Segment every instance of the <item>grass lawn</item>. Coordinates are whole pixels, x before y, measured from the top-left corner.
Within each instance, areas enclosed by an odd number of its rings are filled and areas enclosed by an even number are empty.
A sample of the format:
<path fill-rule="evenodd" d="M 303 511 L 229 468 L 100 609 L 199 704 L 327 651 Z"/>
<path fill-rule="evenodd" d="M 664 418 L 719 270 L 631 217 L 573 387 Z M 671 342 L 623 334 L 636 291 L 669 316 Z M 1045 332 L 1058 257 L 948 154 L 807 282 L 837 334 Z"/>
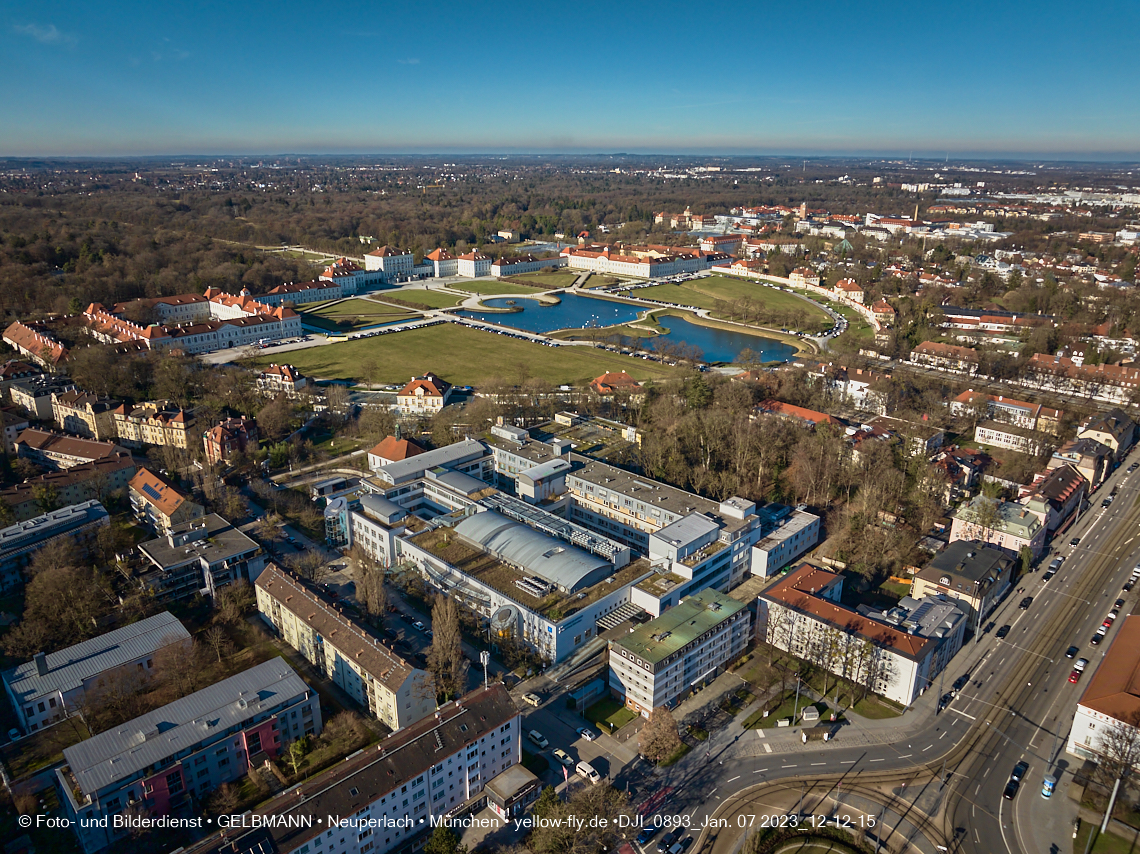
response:
<path fill-rule="evenodd" d="M 428 308 L 440 309 L 454 307 L 463 301 L 464 297 L 434 290 L 420 289 L 403 289 L 386 295 Z"/>
<path fill-rule="evenodd" d="M 62 761 L 62 752 L 64 748 L 71 746 L 90 737 L 91 733 L 79 717 L 73 716 L 55 725 L 31 734 L 4 747 L 0 755 L 12 778 L 17 779 Z"/>
<path fill-rule="evenodd" d="M 455 283 L 448 286 L 453 289 L 481 295 L 495 295 L 504 294 L 508 295 L 523 294 L 532 294 L 540 292 L 541 288 L 532 288 L 510 282 L 494 280 L 473 280 L 469 282 Z"/>
<path fill-rule="evenodd" d="M 802 722 L 800 716 L 805 708 L 812 705 L 810 698 L 801 693 L 796 707 L 796 694 L 795 690 L 789 690 L 778 707 L 770 711 L 767 719 L 763 715 L 763 709 L 759 709 L 751 715 L 744 721 L 743 726 L 748 729 L 765 728 L 776 728 L 779 720 L 792 717 L 798 707 L 798 712 L 792 722 L 791 726 L 800 726 Z M 819 709 L 822 720 L 826 710 L 825 704 L 819 703 L 815 706 Z"/>
<path fill-rule="evenodd" d="M 850 710 L 856 714 L 869 719 L 885 719 L 898 717 L 902 714 L 902 710 L 893 704 L 888 703 L 877 697 L 870 695 L 865 699 L 856 703 Z"/>
<path fill-rule="evenodd" d="M 614 698 L 610 697 L 600 700 L 586 709 L 583 716 L 611 734 L 625 725 L 636 719 L 637 715 Z"/>
<path fill-rule="evenodd" d="M 292 351 L 289 355 L 291 363 L 308 376 L 341 379 L 363 379 L 362 364 L 372 359 L 382 367 L 383 375 L 375 378 L 379 382 L 397 382 L 430 369 L 454 384 L 479 384 L 496 378 L 517 382 L 533 377 L 555 384 L 583 383 L 608 371 L 625 370 L 639 381 L 664 378 L 676 375 L 677 369 L 657 363 L 585 347 L 551 348 L 520 339 L 488 333 L 449 323 L 381 336 Z M 267 355 L 257 362 L 266 365 L 280 357 Z"/>
<path fill-rule="evenodd" d="M 1084 852 L 1088 850 L 1090 854 L 1130 854 L 1136 850 L 1136 844 L 1112 833 L 1100 834 L 1098 825 L 1090 822 L 1082 822 L 1082 826 L 1074 843 L 1074 852 Z M 1095 834 L 1095 839 L 1091 849 L 1085 849 L 1090 834 Z"/>
<path fill-rule="evenodd" d="M 620 280 L 617 278 L 597 274 L 593 274 L 586 282 L 585 289 L 602 288 L 618 284 Z"/>
<path fill-rule="evenodd" d="M 686 755 L 692 749 L 690 745 L 682 743 L 678 749 L 671 755 L 660 763 L 659 767 L 668 767 L 673 765 Z"/>
<path fill-rule="evenodd" d="M 511 278 L 533 282 L 536 287 L 549 289 L 569 287 L 580 276 L 581 271 L 568 272 L 556 271 L 529 273 L 515 276 Z M 590 281 L 593 281 L 593 276 Z"/>
<path fill-rule="evenodd" d="M 342 302 L 314 304 L 301 311 L 303 321 L 312 326 L 338 332 L 346 332 L 377 324 L 408 319 L 418 316 L 404 308 L 363 299 L 350 299 Z M 351 326 L 342 325 L 337 321 L 354 320 Z"/>
<path fill-rule="evenodd" d="M 807 316 L 806 331 L 817 331 L 828 328 L 832 322 L 825 312 L 794 295 L 750 281 L 722 276 L 711 276 L 705 278 L 690 280 L 680 284 L 666 284 L 621 293 L 626 296 L 645 298 L 715 310 L 719 301 L 732 301 L 746 297 L 764 305 L 770 311 L 803 310 Z"/>

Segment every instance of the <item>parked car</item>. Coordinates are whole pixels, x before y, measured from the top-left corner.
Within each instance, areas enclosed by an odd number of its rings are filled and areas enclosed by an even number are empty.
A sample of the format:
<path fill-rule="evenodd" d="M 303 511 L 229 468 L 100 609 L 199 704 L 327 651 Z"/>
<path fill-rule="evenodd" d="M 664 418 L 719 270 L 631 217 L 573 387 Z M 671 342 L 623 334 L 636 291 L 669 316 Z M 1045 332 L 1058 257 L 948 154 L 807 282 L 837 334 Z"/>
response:
<path fill-rule="evenodd" d="M 541 699 L 537 694 L 531 693 L 525 693 L 522 697 L 523 702 L 530 706 L 538 708 L 541 704 Z"/>
<path fill-rule="evenodd" d="M 958 691 L 966 685 L 969 681 L 969 674 L 963 674 L 953 683 L 952 688 L 953 691 Z"/>
<path fill-rule="evenodd" d="M 425 624 L 421 621 L 418 620 L 412 623 L 413 628 L 418 631 L 422 632 L 426 630 Z"/>
<path fill-rule="evenodd" d="M 575 762 L 565 750 L 558 748 L 553 751 L 554 758 L 561 764 L 567 767 L 570 767 L 574 766 Z"/>
<path fill-rule="evenodd" d="M 1068 682 L 1074 683 L 1078 682 L 1081 676 L 1081 671 L 1076 669 L 1072 669 Z"/>
<path fill-rule="evenodd" d="M 542 749 L 548 748 L 549 744 L 548 740 L 540 733 L 536 730 L 530 730 L 527 735 L 529 740 Z"/>
<path fill-rule="evenodd" d="M 1025 596 L 1019 604 L 1019 609 L 1023 610 L 1027 610 L 1033 602 L 1033 596 Z"/>
<path fill-rule="evenodd" d="M 595 784 L 601 781 L 601 775 L 587 762 L 583 761 L 579 761 L 575 769 L 578 776 L 582 777 L 590 782 Z"/>
<path fill-rule="evenodd" d="M 597 738 L 597 734 L 593 729 L 586 727 L 578 729 L 578 733 L 581 738 L 589 742 L 593 741 Z"/>
<path fill-rule="evenodd" d="M 1074 645 L 1069 647 L 1066 651 L 1065 656 L 1071 659 L 1075 657 L 1079 651 L 1079 647 Z"/>
<path fill-rule="evenodd" d="M 1079 545 L 1081 541 L 1081 537 L 1073 537 L 1068 544 L 1071 546 L 1075 546 Z"/>
<path fill-rule="evenodd" d="M 643 828 L 638 834 L 635 840 L 638 845 L 644 846 L 655 836 L 660 828 L 650 823 Z"/>
<path fill-rule="evenodd" d="M 20 739 L 21 735 L 20 731 L 16 728 L 11 728 L 8 732 L 8 736 L 11 742 Z"/>
<path fill-rule="evenodd" d="M 1000 627 L 996 633 L 996 637 L 1000 639 L 1006 637 L 1009 633 L 1012 627 L 1008 624 L 1007 624 Z"/>

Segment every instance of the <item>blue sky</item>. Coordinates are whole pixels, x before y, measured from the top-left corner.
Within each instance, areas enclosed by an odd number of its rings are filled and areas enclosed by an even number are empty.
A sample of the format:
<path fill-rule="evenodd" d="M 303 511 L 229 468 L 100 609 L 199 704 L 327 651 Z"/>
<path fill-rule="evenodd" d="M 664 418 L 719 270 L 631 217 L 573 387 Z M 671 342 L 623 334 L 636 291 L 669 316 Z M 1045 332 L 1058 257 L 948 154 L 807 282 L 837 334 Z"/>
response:
<path fill-rule="evenodd" d="M 590 2 L 525 4 L 249 2 L 66 2 L 7 0 L 0 10 L 0 156 L 179 154 L 437 152 L 638 152 L 888 154 L 1134 159 L 1140 155 L 1140 63 L 1136 62 L 1139 3 L 965 2 L 954 4 L 863 2 L 716 4 Z"/>

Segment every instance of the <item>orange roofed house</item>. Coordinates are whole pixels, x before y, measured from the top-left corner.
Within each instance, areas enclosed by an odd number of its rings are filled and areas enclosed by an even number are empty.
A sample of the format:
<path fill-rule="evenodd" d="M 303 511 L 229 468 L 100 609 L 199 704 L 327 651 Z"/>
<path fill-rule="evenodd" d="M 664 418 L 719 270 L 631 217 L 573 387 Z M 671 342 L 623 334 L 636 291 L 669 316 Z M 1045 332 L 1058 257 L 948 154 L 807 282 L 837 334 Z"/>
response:
<path fill-rule="evenodd" d="M 398 410 L 403 414 L 434 414 L 445 407 L 452 392 L 452 385 L 429 372 L 421 377 L 413 377 L 397 394 Z"/>
<path fill-rule="evenodd" d="M 630 375 L 624 371 L 605 373 L 591 381 L 590 388 L 596 395 L 603 396 L 613 395 L 617 393 L 638 394 L 642 391 L 641 385 Z"/>
<path fill-rule="evenodd" d="M 129 483 L 128 489 L 131 506 L 137 518 L 147 523 L 160 535 L 167 534 L 173 526 L 201 518 L 204 514 L 204 507 L 190 500 L 165 479 L 145 468 L 139 468 Z"/>
<path fill-rule="evenodd" d="M 895 607 L 883 612 L 863 606 L 854 611 L 841 603 L 843 576 L 804 564 L 759 595 L 760 623 L 769 644 L 823 667 L 897 703 L 908 706 L 927 689 L 961 647 L 968 619 L 966 613 L 948 596 L 930 596 L 919 600 L 906 597 Z M 822 648 L 830 651 L 826 657 L 817 655 Z"/>
<path fill-rule="evenodd" d="M 259 436 L 256 422 L 243 416 L 239 418 L 229 418 L 204 433 L 203 440 L 207 461 L 212 464 L 216 464 L 227 461 L 236 454 L 257 449 Z"/>
<path fill-rule="evenodd" d="M 368 451 L 367 457 L 369 470 L 375 471 L 386 465 L 425 453 L 425 449 L 414 442 L 395 436 L 390 435 Z"/>
<path fill-rule="evenodd" d="M 1069 753 L 1085 759 L 1099 760 L 1104 749 L 1103 738 L 1115 738 L 1112 732 L 1123 725 L 1121 735 L 1135 729 L 1140 718 L 1140 615 L 1123 618 L 1116 635 L 1087 684 L 1077 706 L 1066 749 Z"/>
<path fill-rule="evenodd" d="M 768 400 L 759 404 L 756 408 L 757 415 L 766 414 L 793 420 L 813 429 L 821 423 L 825 423 L 838 426 L 839 422 L 833 417 L 827 414 L 800 407 L 774 400 Z"/>

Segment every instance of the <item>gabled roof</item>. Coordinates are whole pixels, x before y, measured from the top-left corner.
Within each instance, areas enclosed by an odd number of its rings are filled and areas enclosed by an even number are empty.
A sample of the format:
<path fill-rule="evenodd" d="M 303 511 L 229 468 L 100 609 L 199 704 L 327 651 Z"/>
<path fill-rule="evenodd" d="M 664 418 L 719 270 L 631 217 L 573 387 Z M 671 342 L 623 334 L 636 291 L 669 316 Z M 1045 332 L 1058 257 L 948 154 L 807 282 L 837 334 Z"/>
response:
<path fill-rule="evenodd" d="M 774 601 L 827 623 L 845 632 L 857 634 L 869 640 L 877 646 L 892 650 L 909 658 L 917 659 L 931 640 L 912 635 L 871 619 L 816 594 L 836 580 L 836 574 L 804 564 L 761 594 L 761 598 Z"/>
<path fill-rule="evenodd" d="M 763 412 L 808 422 L 814 425 L 825 423 L 839 425 L 838 420 L 827 414 L 774 400 L 767 400 L 758 405 L 757 409 Z"/>
<path fill-rule="evenodd" d="M 189 500 L 187 496 L 183 495 L 169 482 L 157 474 L 145 468 L 140 467 L 128 485 L 131 491 L 138 494 L 142 500 L 154 507 L 164 516 L 170 517 L 185 503 Z"/>
<path fill-rule="evenodd" d="M 404 250 L 398 250 L 392 247 L 385 245 L 366 254 L 371 256 L 384 258 L 385 257 L 396 257 L 400 256 L 411 255 L 411 252 Z"/>
<path fill-rule="evenodd" d="M 619 391 L 637 391 L 642 387 L 634 378 L 623 370 L 618 372 L 608 372 L 591 381 L 590 386 L 597 394 L 609 394 Z"/>
<path fill-rule="evenodd" d="M 454 256 L 444 248 L 438 248 L 426 256 L 427 260 L 429 260 L 437 262 L 450 260 L 454 260 Z"/>
<path fill-rule="evenodd" d="M 1081 696 L 1080 705 L 1115 719 L 1127 721 L 1135 714 L 1140 714 L 1140 616 L 1128 616 L 1121 620 L 1115 636 L 1103 658 Z"/>
<path fill-rule="evenodd" d="M 425 449 L 410 440 L 388 436 L 371 449 L 368 453 L 386 460 L 394 462 L 412 457 L 425 453 Z"/>
<path fill-rule="evenodd" d="M 421 377 L 413 377 L 405 387 L 398 392 L 398 397 L 415 396 L 437 397 L 442 398 L 451 390 L 451 384 L 441 379 L 437 376 L 430 372 Z M 423 391 L 422 395 L 416 394 L 419 389 Z"/>

